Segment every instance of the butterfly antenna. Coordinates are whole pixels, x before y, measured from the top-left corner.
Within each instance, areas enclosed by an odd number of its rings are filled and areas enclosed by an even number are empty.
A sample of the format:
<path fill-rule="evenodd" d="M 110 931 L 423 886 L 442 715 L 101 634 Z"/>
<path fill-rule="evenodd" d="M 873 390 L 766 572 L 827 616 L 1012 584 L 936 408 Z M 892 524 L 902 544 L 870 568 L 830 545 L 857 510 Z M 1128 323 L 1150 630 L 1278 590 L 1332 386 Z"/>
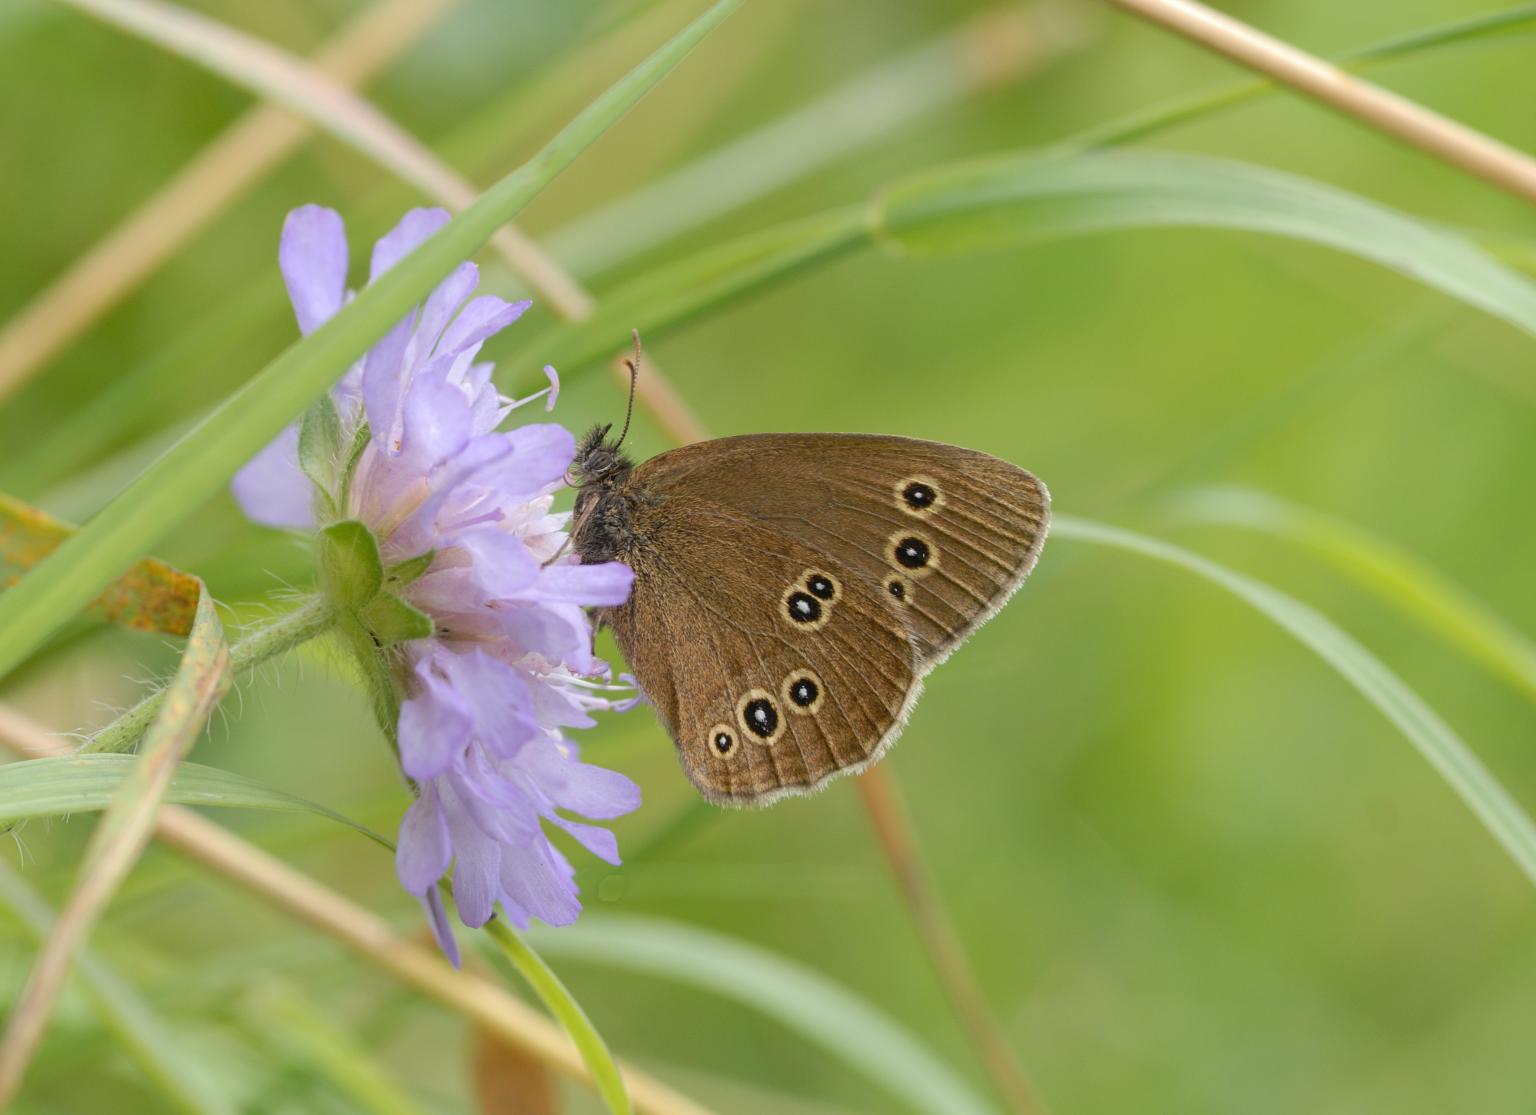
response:
<path fill-rule="evenodd" d="M 633 411 L 642 351 L 640 336 L 637 329 L 632 331 L 634 343 L 634 353 L 632 357 L 626 357 L 624 363 L 630 372 L 631 380 L 625 422 L 619 438 L 612 447 L 616 449 L 621 446 L 627 435 Z"/>

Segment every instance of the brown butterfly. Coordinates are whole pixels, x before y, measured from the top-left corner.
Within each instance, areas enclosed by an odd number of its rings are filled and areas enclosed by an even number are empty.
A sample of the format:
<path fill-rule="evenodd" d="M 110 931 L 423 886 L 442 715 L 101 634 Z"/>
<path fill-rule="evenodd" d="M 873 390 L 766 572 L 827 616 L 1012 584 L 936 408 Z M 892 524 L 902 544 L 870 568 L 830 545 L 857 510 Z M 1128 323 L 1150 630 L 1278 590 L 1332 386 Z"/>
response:
<path fill-rule="evenodd" d="M 619 451 L 626 430 L 609 442 L 609 426 L 595 427 L 580 444 L 570 478 L 579 488 L 571 539 L 583 562 L 621 560 L 636 573 L 628 603 L 601 611 L 640 686 L 677 746 L 683 768 L 701 793 L 716 804 L 757 805 L 816 790 L 837 775 L 861 770 L 878 760 L 900 733 L 927 673 L 1001 607 L 1031 571 L 1046 538 L 1049 492 L 1031 473 L 990 455 L 939 443 L 896 437 L 850 434 L 758 434 L 698 442 L 635 465 Z"/>

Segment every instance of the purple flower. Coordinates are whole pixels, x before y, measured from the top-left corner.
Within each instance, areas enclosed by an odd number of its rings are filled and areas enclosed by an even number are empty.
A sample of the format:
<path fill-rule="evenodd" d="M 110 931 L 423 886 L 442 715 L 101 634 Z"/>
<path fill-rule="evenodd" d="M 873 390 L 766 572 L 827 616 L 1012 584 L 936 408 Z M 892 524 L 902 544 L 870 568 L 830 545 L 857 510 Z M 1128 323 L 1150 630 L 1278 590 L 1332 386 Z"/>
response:
<path fill-rule="evenodd" d="M 520 927 L 534 917 L 554 925 L 570 924 L 580 912 L 572 867 L 544 834 L 547 820 L 604 860 L 618 863 L 616 841 L 608 830 L 572 820 L 564 812 L 604 821 L 637 808 L 639 788 L 619 773 L 581 762 L 563 730 L 593 725 L 591 711 L 625 705 L 607 698 L 606 665 L 591 654 L 592 634 L 585 607 L 623 603 L 633 576 L 620 562 L 585 566 L 563 552 L 567 516 L 549 510 L 574 454 L 574 437 L 558 424 L 535 424 L 497 432 L 510 411 L 545 394 L 552 407 L 559 382 L 549 368 L 550 387 L 525 400 L 511 401 L 495 391 L 491 364 L 475 360 L 484 341 L 522 316 L 529 303 L 472 295 L 479 277 L 474 263 L 463 263 L 349 370 L 332 393 L 346 447 L 366 428 L 367 442 L 334 491 L 319 493 L 298 464 L 298 426 L 286 430 L 234 477 L 233 492 L 248 516 L 270 526 L 314 529 L 317 506 L 340 508 L 335 517 L 356 519 L 373 531 L 385 568 L 431 553 L 430 566 L 398 590 L 401 598 L 433 621 L 434 635 L 400 643 L 389 663 L 404 689 L 397 729 L 401 766 L 419 792 L 400 829 L 396 868 L 404 887 L 423 902 L 445 953 L 459 959 L 436 883 L 451 866 L 460 918 L 469 926 L 485 924 L 497 904 Z M 336 312 L 346 300 L 347 247 L 340 217 L 331 210 L 309 205 L 288 215 L 279 260 L 301 331 L 308 334 Z M 374 248 L 370 282 L 443 226 L 447 212 L 421 209 L 409 212 Z"/>

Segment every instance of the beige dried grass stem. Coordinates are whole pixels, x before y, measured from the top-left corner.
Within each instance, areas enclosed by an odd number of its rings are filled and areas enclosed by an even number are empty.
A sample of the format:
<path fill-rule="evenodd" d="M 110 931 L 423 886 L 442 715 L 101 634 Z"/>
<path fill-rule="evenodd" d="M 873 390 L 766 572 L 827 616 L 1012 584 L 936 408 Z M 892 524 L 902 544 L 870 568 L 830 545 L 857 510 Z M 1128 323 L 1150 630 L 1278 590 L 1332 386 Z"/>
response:
<path fill-rule="evenodd" d="M 896 785 L 883 766 L 876 766 L 864 772 L 856 781 L 864 805 L 944 991 L 1001 1096 L 1016 1115 L 1043 1115 L 1046 1109 L 991 1014 L 960 939 L 934 889 L 917 849 L 912 822 Z"/>
<path fill-rule="evenodd" d="M 7 396 L 135 287 L 299 145 L 312 130 L 306 121 L 275 105 L 263 104 L 249 110 L 206 146 L 168 182 L 22 308 L 0 331 L 0 398 Z M 380 72 L 460 0 L 378 0 L 324 45 L 314 58 L 314 66 L 344 85 L 359 85 Z"/>
<path fill-rule="evenodd" d="M 198 613 L 182 662 L 140 755 L 91 833 L 75 884 L 46 939 L 0 1036 L 0 1110 L 8 1110 L 40 1043 L 73 963 L 95 924 L 151 839 L 158 811 L 179 763 L 200 735 L 209 715 L 225 694 L 230 682 L 230 652 L 212 603 L 203 588 Z"/>
<path fill-rule="evenodd" d="M 1527 201 L 1536 202 L 1536 158 L 1350 74 L 1336 66 L 1192 0 L 1108 0 L 1117 5 L 1337 109 Z"/>
<path fill-rule="evenodd" d="M 279 909 L 334 938 L 393 976 L 569 1077 L 587 1082 L 587 1070 L 573 1043 L 560 1027 L 491 981 L 453 968 L 435 952 L 398 936 L 384 920 L 188 808 L 169 804 L 161 809 L 154 833 L 160 842 L 201 863 Z M 653 1115 L 711 1115 L 709 1110 L 645 1073 L 620 1061 L 619 1067 L 638 1113 Z M 67 742 L 10 706 L 0 706 L 0 743 L 25 758 L 73 753 Z"/>

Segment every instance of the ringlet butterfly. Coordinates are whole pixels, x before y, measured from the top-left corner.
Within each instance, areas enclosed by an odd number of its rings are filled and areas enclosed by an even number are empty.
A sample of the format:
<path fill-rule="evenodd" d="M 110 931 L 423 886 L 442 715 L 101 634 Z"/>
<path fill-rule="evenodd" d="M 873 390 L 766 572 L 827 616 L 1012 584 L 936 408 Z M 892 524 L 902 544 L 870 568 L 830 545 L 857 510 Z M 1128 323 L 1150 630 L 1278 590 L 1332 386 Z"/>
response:
<path fill-rule="evenodd" d="M 631 376 L 630 409 L 619 437 L 609 441 L 610 425 L 595 426 L 580 442 L 569 479 L 578 489 L 570 543 L 584 562 L 622 561 L 636 574 L 627 603 L 600 610 L 640 686 L 675 742 L 683 768 L 702 795 L 717 804 L 760 805 L 818 789 L 837 775 L 860 771 L 878 760 L 902 730 L 926 674 L 1002 607 L 1031 571 L 1045 540 L 1049 519 L 1049 491 L 1033 474 L 988 454 L 930 441 L 862 434 L 760 434 L 714 439 L 674 449 L 636 465 L 620 452 L 632 411 L 640 343 L 627 363 Z"/>

